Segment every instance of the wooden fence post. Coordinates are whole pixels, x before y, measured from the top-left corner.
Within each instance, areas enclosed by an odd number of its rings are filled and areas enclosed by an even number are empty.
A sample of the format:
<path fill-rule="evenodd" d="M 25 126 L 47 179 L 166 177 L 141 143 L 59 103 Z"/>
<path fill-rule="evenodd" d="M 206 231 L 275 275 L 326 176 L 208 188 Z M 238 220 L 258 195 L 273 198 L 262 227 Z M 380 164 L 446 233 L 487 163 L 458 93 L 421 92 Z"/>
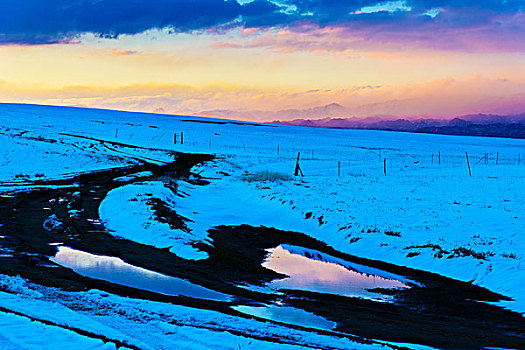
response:
<path fill-rule="evenodd" d="M 174 144 L 177 144 L 177 133 L 174 133 Z"/>
<path fill-rule="evenodd" d="M 341 167 L 341 163 L 342 162 L 338 161 L 338 177 L 340 177 Z"/>
<path fill-rule="evenodd" d="M 469 162 L 468 154 L 466 150 L 465 155 L 466 153 L 466 159 L 469 172 L 469 177 L 471 177 L 471 170 Z"/>
<path fill-rule="evenodd" d="M 299 165 L 300 153 L 299 151 L 298 154 L 296 164 L 294 175 L 297 176 L 298 176 L 300 172 L 301 176 L 305 176 L 304 175 Z"/>
<path fill-rule="evenodd" d="M 438 163 L 440 166 L 441 162 L 440 151 L 438 151 Z"/>
<path fill-rule="evenodd" d="M 181 134 L 181 144 L 184 144 L 184 135 L 182 131 Z"/>
<path fill-rule="evenodd" d="M 387 175 L 386 162 L 386 158 L 384 158 L 384 175 L 386 176 Z"/>
<path fill-rule="evenodd" d="M 498 164 L 499 156 L 499 152 L 497 152 L 496 161 L 496 166 Z"/>

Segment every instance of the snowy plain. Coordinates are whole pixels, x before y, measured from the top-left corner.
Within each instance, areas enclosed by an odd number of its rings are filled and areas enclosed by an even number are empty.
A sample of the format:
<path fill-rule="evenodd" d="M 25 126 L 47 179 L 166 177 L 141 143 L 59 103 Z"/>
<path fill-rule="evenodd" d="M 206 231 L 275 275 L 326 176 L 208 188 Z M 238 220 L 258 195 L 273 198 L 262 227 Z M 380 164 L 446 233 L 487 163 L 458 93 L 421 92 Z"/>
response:
<path fill-rule="evenodd" d="M 521 199 L 525 185 L 525 140 L 447 136 L 376 131 L 313 129 L 299 127 L 266 125 L 201 118 L 95 110 L 0 104 L 0 193 L 27 187 L 30 180 L 68 177 L 72 174 L 130 164 L 135 158 L 169 162 L 170 157 L 160 150 L 215 154 L 216 159 L 191 169 L 211 183 L 204 186 L 181 181 L 178 185 L 179 197 L 167 190 L 160 180 L 127 185 L 113 190 L 102 203 L 99 213 L 106 226 L 114 235 L 163 248 L 186 259 L 204 259 L 207 255 L 190 244 L 206 240 L 208 229 L 217 225 L 247 224 L 303 232 L 345 253 L 429 271 L 479 285 L 515 299 L 499 304 L 515 311 L 525 312 L 525 268 L 522 264 L 525 240 L 520 232 L 525 223 L 525 202 Z M 163 344 L 164 336 L 175 333 L 188 340 L 188 348 L 196 348 L 194 341 L 219 338 L 225 348 L 240 347 L 274 348 L 274 343 L 247 344 L 250 340 L 213 330 L 192 328 L 197 323 L 224 323 L 224 315 L 193 311 L 170 305 L 170 313 L 181 319 L 198 318 L 182 325 L 158 320 L 158 327 L 142 323 L 146 336 L 135 340 L 136 333 L 112 327 L 111 331 L 90 323 L 99 320 L 101 324 L 122 325 L 111 318 L 120 316 L 74 311 L 68 322 L 123 339 L 133 339 L 140 348 L 169 348 L 170 343 Z M 188 220 L 189 233 L 156 221 L 148 201 L 150 197 L 161 198 Z M 65 313 L 71 311 L 67 303 L 43 296 L 27 298 L 24 282 L 18 281 L 23 294 L 2 293 L 0 301 L 3 308 L 23 307 L 27 303 L 47 302 L 44 311 L 58 303 Z M 106 299 L 135 312 L 168 306 L 110 296 Z M 239 328 L 286 333 L 289 329 L 272 325 L 246 325 L 246 320 L 229 320 Z M 340 348 L 365 347 L 320 337 L 305 343 L 315 347 L 327 343 Z M 143 147 L 125 152 L 105 146 L 93 140 L 80 137 L 105 140 Z M 2 323 L 27 323 L 27 319 L 1 314 Z M 303 177 L 292 176 L 299 151 Z M 89 298 L 98 291 L 92 291 L 79 297 L 62 294 L 64 298 Z M 39 307 L 29 305 L 23 312 L 30 314 Z M 465 152 L 468 152 L 472 177 L 469 173 Z M 66 341 L 69 335 L 56 333 Z M 179 141 L 184 132 L 184 145 Z M 204 349 L 212 344 L 199 344 Z"/>

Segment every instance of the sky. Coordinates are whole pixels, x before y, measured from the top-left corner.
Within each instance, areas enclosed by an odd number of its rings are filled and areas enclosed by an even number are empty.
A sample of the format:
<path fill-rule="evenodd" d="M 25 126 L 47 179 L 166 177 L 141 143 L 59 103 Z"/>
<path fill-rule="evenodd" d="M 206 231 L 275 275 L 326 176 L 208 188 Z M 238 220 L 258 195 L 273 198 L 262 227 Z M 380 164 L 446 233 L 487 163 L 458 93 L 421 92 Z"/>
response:
<path fill-rule="evenodd" d="M 474 113 L 517 114 L 525 112 L 525 0 L 405 0 L 387 1 L 365 0 L 149 0 L 0 0 L 0 101 L 90 107 L 165 113 L 214 115 L 219 111 L 271 111 L 311 108 L 336 103 L 344 106 L 349 116 L 448 117 Z M 259 113 L 257 119 L 264 119 L 264 113 Z"/>

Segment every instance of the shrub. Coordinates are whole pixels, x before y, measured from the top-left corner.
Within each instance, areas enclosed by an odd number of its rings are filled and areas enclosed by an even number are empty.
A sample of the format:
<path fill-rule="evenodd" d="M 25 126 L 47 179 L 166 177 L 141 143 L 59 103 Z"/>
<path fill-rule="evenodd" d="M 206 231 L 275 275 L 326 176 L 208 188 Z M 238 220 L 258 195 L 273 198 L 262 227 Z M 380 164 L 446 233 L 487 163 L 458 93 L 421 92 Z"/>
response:
<path fill-rule="evenodd" d="M 262 171 L 252 174 L 248 174 L 243 176 L 243 180 L 250 182 L 281 181 L 288 181 L 293 179 L 293 177 L 289 175 L 276 172 L 272 172 L 265 170 L 267 171 Z"/>
<path fill-rule="evenodd" d="M 390 230 L 386 230 L 388 231 L 385 231 L 385 234 L 389 236 L 401 237 L 401 233 L 399 232 L 394 231 Z"/>

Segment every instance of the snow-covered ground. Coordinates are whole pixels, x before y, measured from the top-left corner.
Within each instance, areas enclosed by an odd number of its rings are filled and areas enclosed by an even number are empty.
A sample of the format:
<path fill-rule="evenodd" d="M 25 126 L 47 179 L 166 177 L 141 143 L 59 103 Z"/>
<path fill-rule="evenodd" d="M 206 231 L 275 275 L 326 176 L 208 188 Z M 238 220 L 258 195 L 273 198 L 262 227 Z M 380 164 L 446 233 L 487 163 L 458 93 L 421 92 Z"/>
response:
<path fill-rule="evenodd" d="M 251 224 L 303 232 L 347 253 L 430 271 L 477 284 L 516 299 L 502 304 L 515 311 L 525 312 L 525 295 L 522 283 L 525 278 L 525 267 L 522 263 L 525 239 L 519 230 L 525 225 L 525 202 L 521 199 L 525 184 L 525 140 L 448 136 L 375 131 L 314 129 L 288 126 L 264 126 L 200 118 L 23 105 L 0 105 L 0 191 L 8 191 L 25 179 L 55 178 L 78 172 L 124 165 L 134 158 L 146 158 L 167 161 L 170 157 L 162 152 L 142 149 L 108 148 L 95 141 L 70 135 L 113 141 L 143 147 L 218 155 L 215 160 L 196 167 L 192 170 L 212 182 L 205 186 L 179 182 L 180 196 L 176 196 L 159 181 L 129 185 L 113 190 L 101 205 L 100 214 L 113 234 L 160 247 L 170 247 L 172 252 L 186 258 L 196 259 L 205 258 L 206 254 L 191 247 L 190 243 L 204 240 L 210 227 L 227 224 Z M 155 221 L 148 201 L 150 197 L 161 198 L 187 219 L 188 230 L 171 230 L 168 225 Z M 177 328 L 170 324 L 159 328 L 170 334 L 174 332 L 185 333 L 185 326 Z M 293 177 L 298 151 L 304 177 Z M 472 176 L 470 178 L 465 152 L 468 152 Z M 184 145 L 179 141 L 183 131 Z M 480 159 L 487 153 L 487 161 Z"/>
<path fill-rule="evenodd" d="M 324 335 L 313 332 L 295 330 L 282 325 L 225 315 L 219 312 L 198 309 L 177 305 L 121 297 L 95 290 L 78 293 L 69 293 L 28 283 L 19 277 L 0 276 L 0 284 L 7 292 L 0 292 L 0 346 L 4 349 L 116 349 L 116 341 L 140 349 L 273 349 L 277 347 L 286 350 L 314 348 L 365 349 L 386 349 L 379 344 L 366 344 L 356 343 L 348 339 Z M 32 320 L 18 314 L 31 315 Z M 106 343 L 96 337 L 105 336 Z M 13 312 L 3 312 L 1 308 L 9 309 Z M 282 343 L 274 343 L 278 339 Z"/>

